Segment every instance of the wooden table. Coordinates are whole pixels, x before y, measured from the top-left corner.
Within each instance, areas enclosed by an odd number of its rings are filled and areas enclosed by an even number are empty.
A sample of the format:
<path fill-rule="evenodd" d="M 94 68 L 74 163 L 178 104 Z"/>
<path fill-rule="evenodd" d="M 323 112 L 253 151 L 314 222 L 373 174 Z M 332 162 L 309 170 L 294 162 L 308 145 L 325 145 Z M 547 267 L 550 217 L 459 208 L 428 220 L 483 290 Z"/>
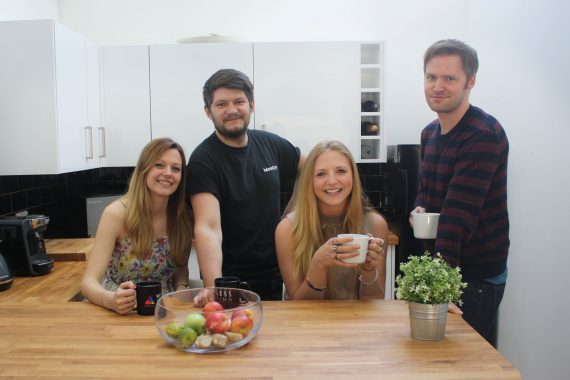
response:
<path fill-rule="evenodd" d="M 134 314 L 123 316 L 85 302 L 67 302 L 78 290 L 85 262 L 57 262 L 54 271 L 45 277 L 17 278 L 11 290 L 0 292 L 0 378 L 48 377 L 65 378 L 142 378 L 163 379 L 172 378 L 191 379 L 353 379 L 520 379 L 519 373 L 504 357 L 477 334 L 458 316 L 450 314 L 445 339 L 433 343 L 410 339 L 407 305 L 400 301 L 281 301 L 264 302 L 264 321 L 258 336 L 246 346 L 226 353 L 204 355 L 185 353 L 164 344 L 154 326 L 153 317 L 144 317 Z"/>

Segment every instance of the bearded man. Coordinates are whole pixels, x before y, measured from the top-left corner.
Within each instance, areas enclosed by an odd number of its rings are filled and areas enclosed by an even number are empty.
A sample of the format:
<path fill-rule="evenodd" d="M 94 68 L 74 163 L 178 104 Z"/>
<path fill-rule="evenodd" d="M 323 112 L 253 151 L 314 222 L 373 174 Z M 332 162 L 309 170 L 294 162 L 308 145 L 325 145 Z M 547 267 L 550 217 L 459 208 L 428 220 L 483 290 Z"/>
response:
<path fill-rule="evenodd" d="M 216 72 L 207 80 L 203 88 L 204 108 L 207 116 L 214 123 L 215 131 L 198 146 L 191 155 L 188 164 L 188 184 L 195 221 L 194 234 L 196 241 L 196 250 L 202 278 L 206 287 L 212 287 L 216 278 L 224 276 L 235 276 L 248 283 L 254 292 L 258 293 L 263 300 L 279 300 L 282 296 L 282 281 L 275 252 L 274 231 L 280 220 L 280 199 L 282 190 L 291 190 L 304 161 L 299 149 L 283 138 L 269 132 L 247 129 L 254 109 L 253 85 L 244 73 L 230 69 L 223 69 Z M 206 299 L 198 297 L 195 301 L 199 304 L 206 303 Z"/>

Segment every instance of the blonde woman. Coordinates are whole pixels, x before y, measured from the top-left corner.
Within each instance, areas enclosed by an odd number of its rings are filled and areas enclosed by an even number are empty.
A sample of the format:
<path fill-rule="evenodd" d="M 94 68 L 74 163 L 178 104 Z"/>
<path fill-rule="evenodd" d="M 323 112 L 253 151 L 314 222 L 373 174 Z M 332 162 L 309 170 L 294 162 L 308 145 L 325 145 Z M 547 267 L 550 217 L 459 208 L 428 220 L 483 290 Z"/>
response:
<path fill-rule="evenodd" d="M 168 138 L 161 138 L 150 141 L 143 149 L 131 178 L 128 191 L 125 196 L 109 205 L 103 212 L 98 228 L 94 245 L 81 286 L 82 294 L 93 303 L 115 311 L 120 314 L 125 314 L 133 310 L 135 303 L 135 282 L 148 280 L 160 281 L 164 290 L 173 290 L 188 286 L 188 262 L 192 238 L 192 221 L 185 190 L 186 173 L 185 156 L 180 145 Z"/>
<path fill-rule="evenodd" d="M 289 213 L 278 225 L 275 232 L 278 261 L 289 299 L 349 299 L 384 298 L 386 271 L 386 242 L 388 230 L 386 221 L 369 206 L 362 190 L 355 161 L 345 145 L 338 141 L 325 141 L 316 145 L 307 157 L 295 190 L 294 212 Z M 364 264 L 349 264 L 341 260 L 357 255 L 358 245 L 342 246 L 338 244 L 349 243 L 353 238 L 336 238 L 340 233 L 359 233 L 374 236 L 369 242 L 367 257 Z"/>

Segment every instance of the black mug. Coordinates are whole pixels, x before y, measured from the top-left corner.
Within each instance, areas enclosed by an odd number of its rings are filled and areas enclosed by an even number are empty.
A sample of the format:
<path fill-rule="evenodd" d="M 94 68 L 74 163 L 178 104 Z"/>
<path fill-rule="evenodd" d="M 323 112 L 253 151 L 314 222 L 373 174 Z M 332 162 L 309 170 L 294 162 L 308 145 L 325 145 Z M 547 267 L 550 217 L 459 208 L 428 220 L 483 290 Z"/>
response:
<path fill-rule="evenodd" d="M 223 277 L 217 278 L 214 280 L 215 290 L 215 300 L 221 304 L 225 309 L 238 307 L 239 305 L 248 302 L 241 298 L 239 293 L 239 289 L 244 289 L 251 290 L 250 285 L 242 281 L 238 277 L 230 276 Z"/>
<path fill-rule="evenodd" d="M 142 315 L 154 315 L 156 304 L 162 293 L 161 283 L 157 281 L 144 281 L 136 283 L 137 314 Z"/>

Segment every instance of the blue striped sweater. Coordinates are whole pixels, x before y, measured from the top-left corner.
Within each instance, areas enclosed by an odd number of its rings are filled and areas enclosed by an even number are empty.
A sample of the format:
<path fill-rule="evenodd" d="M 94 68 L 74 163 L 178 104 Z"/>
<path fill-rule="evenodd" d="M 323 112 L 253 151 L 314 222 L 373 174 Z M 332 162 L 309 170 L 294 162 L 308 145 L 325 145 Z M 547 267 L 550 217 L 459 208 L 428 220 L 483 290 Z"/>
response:
<path fill-rule="evenodd" d="M 420 187 L 415 205 L 424 207 L 427 212 L 439 212 L 440 216 L 434 251 L 440 253 L 451 265 L 460 266 L 465 279 L 484 279 L 496 276 L 505 271 L 509 245 L 509 221 L 507 207 L 507 169 L 509 145 L 505 132 L 497 120 L 477 107 L 471 106 L 456 126 L 447 135 L 441 135 L 441 129 L 438 120 L 433 121 L 422 132 L 421 138 L 422 156 Z"/>

